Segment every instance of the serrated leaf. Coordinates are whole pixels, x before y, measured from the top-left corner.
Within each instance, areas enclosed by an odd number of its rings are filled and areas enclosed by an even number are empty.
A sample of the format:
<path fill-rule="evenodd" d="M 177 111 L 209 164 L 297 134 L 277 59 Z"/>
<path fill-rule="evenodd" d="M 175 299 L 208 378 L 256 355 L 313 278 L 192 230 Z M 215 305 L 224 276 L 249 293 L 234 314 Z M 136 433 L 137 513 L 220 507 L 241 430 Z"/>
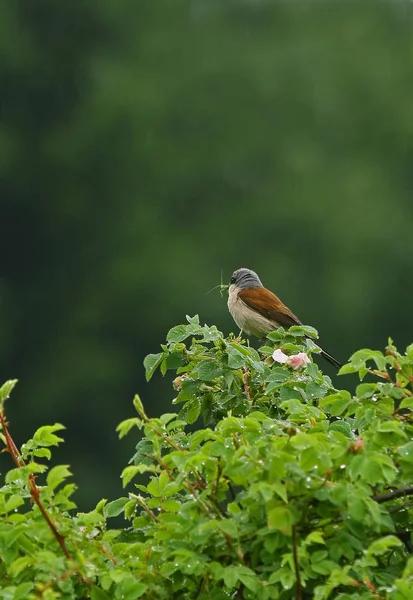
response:
<path fill-rule="evenodd" d="M 115 517 L 121 514 L 125 505 L 129 502 L 129 498 L 122 497 L 114 501 L 107 503 L 104 509 L 104 514 L 105 518 Z"/>
<path fill-rule="evenodd" d="M 232 369 L 238 369 L 247 364 L 248 358 L 237 349 L 235 345 L 228 345 L 227 349 L 228 363 L 228 367 Z"/>
<path fill-rule="evenodd" d="M 398 451 L 403 460 L 409 462 L 413 462 L 413 441 L 412 441 L 403 445 L 398 448 Z"/>
<path fill-rule="evenodd" d="M 146 381 L 149 381 L 158 367 L 161 363 L 165 356 L 164 352 L 154 354 L 150 354 L 146 356 L 143 362 L 145 370 Z"/>
<path fill-rule="evenodd" d="M 68 477 L 72 475 L 69 469 L 69 465 L 59 465 L 52 468 L 49 472 L 46 479 L 49 490 L 52 491 L 59 485 Z"/>
<path fill-rule="evenodd" d="M 13 599 L 14 600 L 25 600 L 28 598 L 29 592 L 33 591 L 34 584 L 31 582 L 24 582 L 17 586 L 14 592 Z M 46 597 L 45 600 L 47 600 Z"/>
<path fill-rule="evenodd" d="M 201 403 L 200 399 L 196 398 L 187 403 L 184 410 L 182 411 L 188 424 L 194 423 L 198 418 L 200 414 L 201 410 Z"/>
<path fill-rule="evenodd" d="M 191 335 L 188 325 L 179 325 L 172 328 L 168 333 L 166 338 L 169 343 L 173 342 L 177 343 L 181 342 Z"/>
<path fill-rule="evenodd" d="M 121 439 L 128 434 L 131 429 L 136 426 L 137 428 L 141 428 L 143 424 L 142 420 L 136 417 L 135 417 L 124 420 L 116 427 L 116 430 L 119 434 L 119 438 Z"/>
<path fill-rule="evenodd" d="M 135 476 L 136 475 L 142 473 L 141 469 L 142 465 L 140 465 L 136 466 L 132 465 L 123 469 L 122 474 L 122 484 L 124 488 L 130 483 Z M 150 469 L 152 468 L 146 465 L 143 465 L 146 469 Z"/>
<path fill-rule="evenodd" d="M 335 431 L 339 432 L 345 436 L 346 437 L 350 438 L 354 437 L 350 427 L 348 423 L 347 422 L 342 420 L 332 422 L 329 426 L 329 431 Z"/>
<path fill-rule="evenodd" d="M 198 378 L 202 381 L 212 381 L 221 375 L 222 371 L 220 365 L 214 360 L 202 360 L 198 365 L 197 370 L 197 374 Z"/>
<path fill-rule="evenodd" d="M 37 457 L 38 458 L 47 458 L 49 461 L 51 457 L 51 452 L 48 448 L 42 447 L 44 448 L 38 448 L 33 451 L 33 456 Z"/>
<path fill-rule="evenodd" d="M 338 375 L 343 375 L 348 374 L 355 373 L 359 370 L 353 364 L 349 363 L 348 364 L 344 364 L 340 369 L 339 368 Z"/>
<path fill-rule="evenodd" d="M 60 431 L 66 429 L 62 424 L 57 423 L 50 426 L 43 426 L 38 429 L 35 433 L 33 437 L 33 441 L 35 445 L 40 446 L 56 446 L 65 440 L 55 434 L 56 431 Z"/>
<path fill-rule="evenodd" d="M 8 484 L 21 480 L 26 481 L 29 474 L 42 473 L 47 470 L 47 466 L 32 462 L 27 465 L 23 467 L 14 468 L 8 471 L 5 476 L 5 482 Z"/>
<path fill-rule="evenodd" d="M 131 575 L 126 575 L 121 584 L 121 596 L 122 600 L 136 600 L 142 596 L 146 591 L 148 587 L 146 584 L 140 582 Z"/>
<path fill-rule="evenodd" d="M 16 577 L 29 566 L 33 564 L 34 560 L 33 557 L 23 556 L 16 559 L 8 568 L 8 574 L 12 577 Z"/>
<path fill-rule="evenodd" d="M 307 335 L 313 338 L 318 338 L 318 331 L 314 328 L 310 326 L 302 325 L 298 325 L 300 326 L 293 325 L 295 326 L 290 327 L 289 332 L 307 336 Z"/>
<path fill-rule="evenodd" d="M 291 533 L 293 522 L 293 517 L 290 511 L 287 507 L 282 506 L 278 506 L 269 510 L 268 515 L 268 524 L 269 528 L 280 531 L 286 535 L 291 535 Z"/>
<path fill-rule="evenodd" d="M 91 600 L 111 600 L 111 596 L 110 596 L 102 589 L 94 585 L 91 591 Z"/>
<path fill-rule="evenodd" d="M 0 391 L 0 403 L 3 403 L 9 396 L 11 392 L 19 380 L 15 379 L 13 380 L 9 380 L 7 381 L 1 386 Z"/>
<path fill-rule="evenodd" d="M 16 494 L 14 494 L 8 498 L 7 499 L 4 506 L 4 512 L 6 513 L 10 513 L 15 510 L 19 507 L 24 504 L 24 499 L 20 496 Z"/>
<path fill-rule="evenodd" d="M 388 535 L 371 543 L 368 549 L 367 548 L 367 553 L 375 555 L 382 555 L 392 550 L 396 547 L 402 546 L 403 542 L 394 535 Z"/>

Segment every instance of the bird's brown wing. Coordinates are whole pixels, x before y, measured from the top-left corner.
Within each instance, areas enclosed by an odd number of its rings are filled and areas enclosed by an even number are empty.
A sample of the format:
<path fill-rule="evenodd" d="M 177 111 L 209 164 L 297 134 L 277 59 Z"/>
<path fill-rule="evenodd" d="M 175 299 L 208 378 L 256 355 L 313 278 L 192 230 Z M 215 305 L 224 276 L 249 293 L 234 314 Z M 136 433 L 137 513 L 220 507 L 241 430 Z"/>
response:
<path fill-rule="evenodd" d="M 265 288 L 252 288 L 241 290 L 238 295 L 247 306 L 256 311 L 266 318 L 273 322 L 278 326 L 288 328 L 294 325 L 301 325 L 300 321 L 280 300 L 274 293 Z M 326 352 L 320 346 L 321 355 L 338 369 L 343 365 L 332 356 Z M 308 335 L 304 337 L 311 339 Z"/>
<path fill-rule="evenodd" d="M 276 295 L 266 288 L 249 288 L 240 290 L 238 297 L 248 306 L 266 318 L 278 325 L 288 328 L 293 325 L 300 325 L 301 323 L 299 319 L 286 307 Z"/>

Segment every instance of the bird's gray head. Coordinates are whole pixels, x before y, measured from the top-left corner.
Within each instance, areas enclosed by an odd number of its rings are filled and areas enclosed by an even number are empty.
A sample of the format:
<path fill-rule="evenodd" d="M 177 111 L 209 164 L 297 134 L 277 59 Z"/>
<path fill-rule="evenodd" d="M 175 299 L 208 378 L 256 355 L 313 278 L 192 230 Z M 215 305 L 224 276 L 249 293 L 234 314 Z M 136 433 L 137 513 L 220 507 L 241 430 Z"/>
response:
<path fill-rule="evenodd" d="M 234 271 L 231 277 L 230 285 L 234 285 L 238 288 L 242 289 L 263 287 L 263 285 L 257 274 L 253 271 L 247 268 L 241 268 L 235 271 Z"/>

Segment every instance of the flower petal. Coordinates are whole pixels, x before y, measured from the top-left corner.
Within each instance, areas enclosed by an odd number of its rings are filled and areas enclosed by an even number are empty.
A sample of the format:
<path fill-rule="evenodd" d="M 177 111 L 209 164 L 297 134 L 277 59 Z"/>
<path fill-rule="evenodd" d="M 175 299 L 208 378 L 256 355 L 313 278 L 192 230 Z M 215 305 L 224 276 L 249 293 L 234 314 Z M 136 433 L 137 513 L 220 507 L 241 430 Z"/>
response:
<path fill-rule="evenodd" d="M 289 358 L 281 349 L 276 349 L 273 353 L 272 357 L 274 361 L 279 363 L 283 364 L 287 362 Z"/>

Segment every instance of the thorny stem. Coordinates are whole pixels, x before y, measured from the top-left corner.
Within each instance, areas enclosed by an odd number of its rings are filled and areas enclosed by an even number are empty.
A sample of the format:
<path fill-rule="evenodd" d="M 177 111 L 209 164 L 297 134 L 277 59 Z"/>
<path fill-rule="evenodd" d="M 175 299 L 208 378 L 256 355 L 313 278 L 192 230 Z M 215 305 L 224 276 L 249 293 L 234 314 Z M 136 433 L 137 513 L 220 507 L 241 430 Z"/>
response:
<path fill-rule="evenodd" d="M 249 401 L 251 401 L 251 390 L 249 381 L 250 373 L 247 367 L 243 367 L 244 374 L 243 379 L 243 381 L 245 393 Z"/>
<path fill-rule="evenodd" d="M 295 572 L 296 580 L 296 597 L 295 595 L 296 600 L 302 600 L 302 588 L 299 568 L 298 555 L 298 549 L 297 530 L 295 525 L 292 529 L 293 541 L 293 555 Z"/>
<path fill-rule="evenodd" d="M 44 506 L 40 498 L 40 491 L 36 484 L 34 474 L 29 474 L 27 483 L 29 488 L 32 500 L 34 501 L 41 513 L 51 531 L 61 548 L 63 552 L 68 559 L 74 561 L 66 546 L 65 540 L 64 536 L 60 534 Z M 8 430 L 7 424 L 4 411 L 4 408 L 1 408 L 0 415 L 0 421 L 5 438 L 7 451 L 10 453 L 15 464 L 18 467 L 27 466 L 20 452 L 14 442 Z M 80 574 L 77 575 L 82 579 Z"/>
<path fill-rule="evenodd" d="M 145 501 L 141 496 L 137 496 L 133 494 L 132 496 L 136 499 L 138 503 L 144 510 L 155 522 L 159 522 L 158 518 L 155 514 L 148 506 Z"/>

